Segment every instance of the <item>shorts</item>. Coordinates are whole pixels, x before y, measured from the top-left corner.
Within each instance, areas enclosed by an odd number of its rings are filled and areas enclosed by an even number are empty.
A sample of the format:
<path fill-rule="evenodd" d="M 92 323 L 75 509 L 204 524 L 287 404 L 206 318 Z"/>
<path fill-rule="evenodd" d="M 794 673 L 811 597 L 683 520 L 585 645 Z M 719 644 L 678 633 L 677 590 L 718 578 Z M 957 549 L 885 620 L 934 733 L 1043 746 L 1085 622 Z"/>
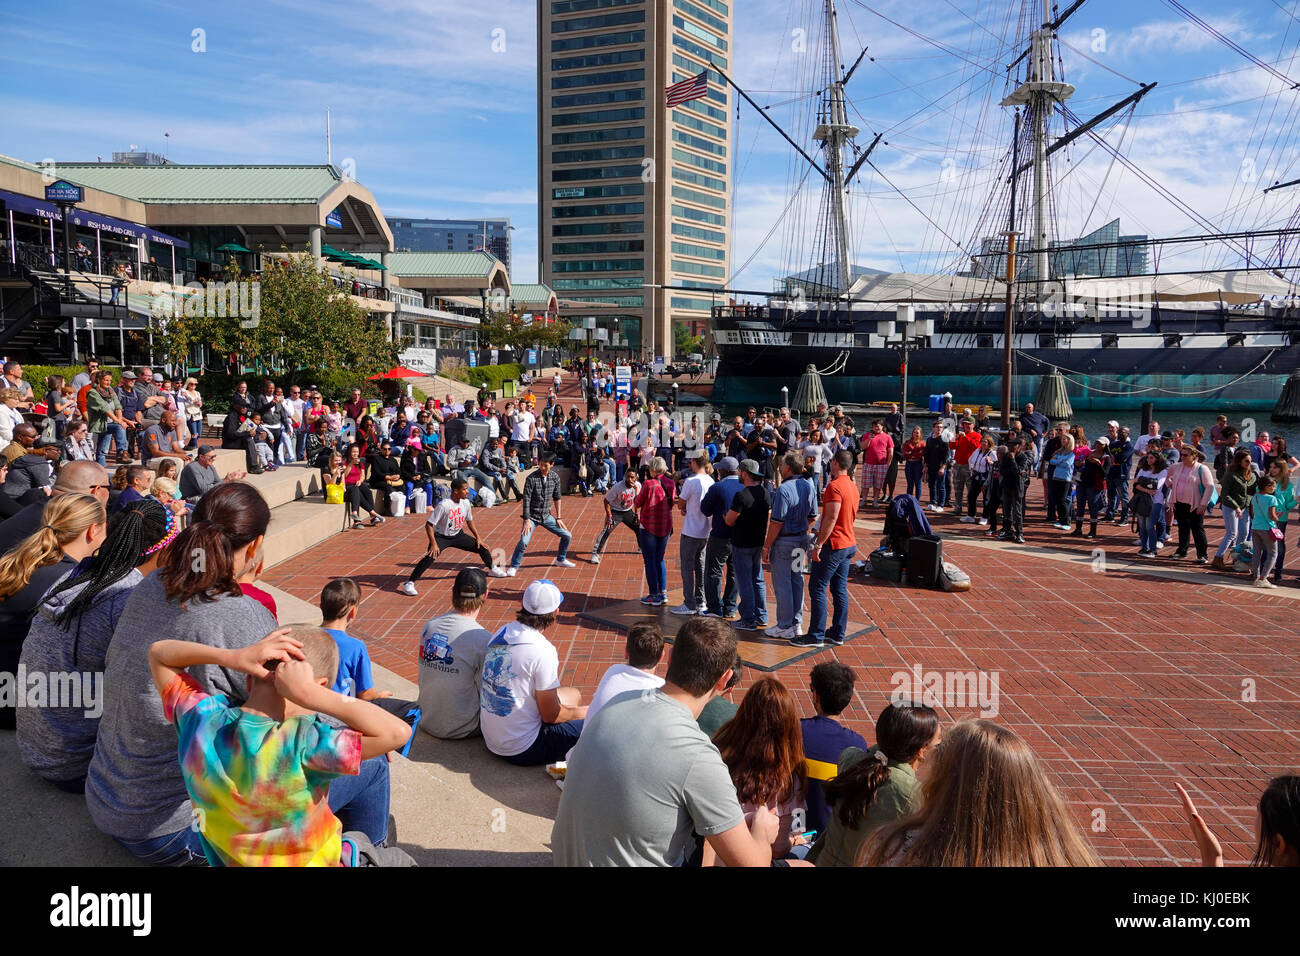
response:
<path fill-rule="evenodd" d="M 889 467 L 888 463 L 880 464 L 868 464 L 864 463 L 861 467 L 862 471 L 862 487 L 866 490 L 877 490 L 883 488 Z"/>

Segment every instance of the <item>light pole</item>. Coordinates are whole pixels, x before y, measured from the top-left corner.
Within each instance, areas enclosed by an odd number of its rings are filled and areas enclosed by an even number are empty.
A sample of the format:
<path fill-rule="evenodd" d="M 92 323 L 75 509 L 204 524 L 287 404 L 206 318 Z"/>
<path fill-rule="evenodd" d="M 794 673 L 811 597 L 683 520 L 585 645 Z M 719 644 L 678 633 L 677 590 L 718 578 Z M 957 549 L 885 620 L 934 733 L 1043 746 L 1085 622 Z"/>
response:
<path fill-rule="evenodd" d="M 898 305 L 896 320 L 883 320 L 878 323 L 877 333 L 884 338 L 886 347 L 901 353 L 900 375 L 901 383 L 901 400 L 900 409 L 904 430 L 907 422 L 907 395 L 910 352 L 926 347 L 922 340 L 933 335 L 933 320 L 915 320 L 915 307 L 908 305 Z M 902 337 L 897 341 L 891 341 L 896 333 Z"/>
<path fill-rule="evenodd" d="M 788 397 L 788 392 L 789 394 L 788 386 L 781 386 L 782 400 L 781 407 L 785 408 L 789 406 Z"/>

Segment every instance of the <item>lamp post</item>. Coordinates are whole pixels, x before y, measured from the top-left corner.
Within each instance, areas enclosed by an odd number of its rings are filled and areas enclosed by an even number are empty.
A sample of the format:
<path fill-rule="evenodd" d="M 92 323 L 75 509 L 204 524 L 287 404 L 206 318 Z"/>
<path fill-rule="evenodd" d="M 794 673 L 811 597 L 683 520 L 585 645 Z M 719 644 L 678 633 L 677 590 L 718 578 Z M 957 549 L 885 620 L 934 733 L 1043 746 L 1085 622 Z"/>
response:
<path fill-rule="evenodd" d="M 785 408 L 789 406 L 788 397 L 789 390 L 787 386 L 781 386 L 782 400 L 781 407 Z"/>
<path fill-rule="evenodd" d="M 679 383 L 675 381 L 672 383 L 673 395 L 673 410 L 676 411 L 678 407 L 678 395 Z"/>
<path fill-rule="evenodd" d="M 900 375 L 901 383 L 901 398 L 900 409 L 904 430 L 907 422 L 907 395 L 910 352 L 926 347 L 922 340 L 933 335 L 933 320 L 915 320 L 915 308 L 910 305 L 899 305 L 897 309 L 897 320 L 884 320 L 878 323 L 877 332 L 884 338 L 886 347 L 901 353 Z M 897 341 L 892 340 L 895 334 L 901 335 Z"/>

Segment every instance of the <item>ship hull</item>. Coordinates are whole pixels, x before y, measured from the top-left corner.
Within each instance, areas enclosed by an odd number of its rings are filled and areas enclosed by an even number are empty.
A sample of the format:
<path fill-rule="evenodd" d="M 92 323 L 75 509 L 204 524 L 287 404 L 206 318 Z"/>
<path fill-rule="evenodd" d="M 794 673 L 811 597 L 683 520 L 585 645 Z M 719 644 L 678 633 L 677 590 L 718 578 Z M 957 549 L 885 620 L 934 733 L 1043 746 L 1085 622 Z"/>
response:
<path fill-rule="evenodd" d="M 1149 401 L 1164 409 L 1234 412 L 1273 409 L 1288 376 L 1300 368 L 1300 339 L 1292 320 L 1243 322 L 1234 316 L 1201 313 L 1170 316 L 1148 329 L 1107 323 L 1051 333 L 1016 331 L 1012 401 L 1018 406 L 1035 400 L 1043 376 L 1055 369 L 1063 374 L 1074 410 L 1129 410 Z M 843 363 L 843 370 L 820 378 L 829 402 L 860 403 L 900 400 L 902 355 L 874 333 L 881 313 L 816 324 L 771 319 L 750 309 L 741 318 L 715 318 L 714 333 L 719 362 L 713 401 L 728 405 L 773 405 L 780 402 L 782 385 L 792 397 L 807 365 L 824 371 Z M 944 328 L 945 321 L 936 322 L 937 332 L 908 354 L 908 400 L 924 406 L 929 394 L 952 393 L 955 405 L 1000 405 L 1003 362 L 1002 338 L 989 316 L 980 328 Z"/>

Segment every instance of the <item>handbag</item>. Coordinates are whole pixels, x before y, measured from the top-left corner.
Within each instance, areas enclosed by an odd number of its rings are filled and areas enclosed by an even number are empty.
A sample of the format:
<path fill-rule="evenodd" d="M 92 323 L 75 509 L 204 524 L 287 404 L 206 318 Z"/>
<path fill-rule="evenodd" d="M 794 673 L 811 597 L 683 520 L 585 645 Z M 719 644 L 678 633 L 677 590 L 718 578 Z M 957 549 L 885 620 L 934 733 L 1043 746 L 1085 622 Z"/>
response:
<path fill-rule="evenodd" d="M 1279 527 L 1271 527 L 1269 532 L 1273 540 L 1278 541 L 1285 541 L 1285 534 Z"/>
<path fill-rule="evenodd" d="M 325 499 L 328 504 L 340 504 L 344 503 L 345 497 L 345 490 L 343 485 L 339 483 L 333 483 L 325 485 Z"/>

